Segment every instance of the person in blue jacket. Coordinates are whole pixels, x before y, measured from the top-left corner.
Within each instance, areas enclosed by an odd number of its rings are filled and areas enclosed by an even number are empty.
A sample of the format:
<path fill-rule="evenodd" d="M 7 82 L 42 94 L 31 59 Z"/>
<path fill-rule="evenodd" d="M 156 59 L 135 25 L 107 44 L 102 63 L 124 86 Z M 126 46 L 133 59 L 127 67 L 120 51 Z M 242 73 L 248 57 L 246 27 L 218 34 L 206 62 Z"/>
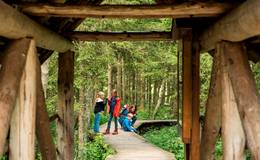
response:
<path fill-rule="evenodd" d="M 127 117 L 127 118 L 124 119 L 122 124 L 124 131 L 133 132 L 137 132 L 137 130 L 133 127 L 132 126 L 132 122 L 133 114 L 129 113 Z"/>
<path fill-rule="evenodd" d="M 125 105 L 124 105 L 120 112 L 120 115 L 119 122 L 122 128 L 123 119 L 124 121 L 125 117 L 126 119 L 129 112 L 128 110 L 129 108 L 129 106 L 127 104 Z"/>

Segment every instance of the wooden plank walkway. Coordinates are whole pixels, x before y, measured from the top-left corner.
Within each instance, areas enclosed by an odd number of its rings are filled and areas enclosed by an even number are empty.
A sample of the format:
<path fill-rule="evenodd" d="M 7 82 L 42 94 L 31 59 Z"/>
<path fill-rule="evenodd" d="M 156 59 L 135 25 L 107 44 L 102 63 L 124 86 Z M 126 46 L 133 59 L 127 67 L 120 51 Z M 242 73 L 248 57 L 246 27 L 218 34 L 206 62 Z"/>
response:
<path fill-rule="evenodd" d="M 142 137 L 134 133 L 129 132 L 125 132 L 121 129 L 119 129 L 119 134 L 117 135 L 112 135 L 112 134 L 104 136 L 105 140 L 105 142 L 115 149 L 117 153 L 108 157 L 107 160 L 175 160 L 174 156 L 175 155 L 171 153 L 166 151 L 148 142 Z M 107 125 L 103 125 L 101 128 L 103 132 L 104 131 Z M 112 122 L 111 127 L 111 131 L 115 130 L 114 129 L 114 125 Z M 137 124 L 138 125 L 145 122 L 146 121 L 138 121 Z"/>

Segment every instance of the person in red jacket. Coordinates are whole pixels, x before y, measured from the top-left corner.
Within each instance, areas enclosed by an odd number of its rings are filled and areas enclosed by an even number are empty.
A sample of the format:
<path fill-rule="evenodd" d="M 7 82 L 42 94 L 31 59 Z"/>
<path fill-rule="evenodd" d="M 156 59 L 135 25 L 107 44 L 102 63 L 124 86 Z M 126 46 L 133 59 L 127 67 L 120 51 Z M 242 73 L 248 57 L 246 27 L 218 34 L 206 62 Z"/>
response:
<path fill-rule="evenodd" d="M 114 89 L 112 93 L 112 97 L 108 99 L 108 105 L 107 112 L 109 113 L 109 117 L 107 125 L 107 128 L 104 134 L 110 134 L 110 129 L 112 120 L 114 117 L 115 128 L 114 132 L 111 134 L 115 135 L 118 134 L 118 119 L 120 112 L 119 114 L 120 110 L 120 99 L 117 94 L 117 91 Z"/>

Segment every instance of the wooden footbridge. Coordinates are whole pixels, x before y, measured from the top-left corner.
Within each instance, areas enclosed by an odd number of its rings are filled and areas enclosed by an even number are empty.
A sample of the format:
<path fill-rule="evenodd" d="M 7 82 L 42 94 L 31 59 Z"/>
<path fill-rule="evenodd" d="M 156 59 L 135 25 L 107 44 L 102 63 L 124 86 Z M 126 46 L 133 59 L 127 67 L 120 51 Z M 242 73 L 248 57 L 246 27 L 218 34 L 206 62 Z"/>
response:
<path fill-rule="evenodd" d="M 143 138 L 135 133 L 127 132 L 125 132 L 121 129 L 119 129 L 119 133 L 118 135 L 114 135 L 110 134 L 105 136 L 105 142 L 115 149 L 116 150 L 116 154 L 108 157 L 107 160 L 175 160 L 174 154 L 171 153 L 163 150 L 160 148 L 148 142 Z M 157 120 L 153 121 L 154 120 L 150 121 L 137 121 L 135 127 L 139 127 L 143 125 L 147 125 L 160 124 L 161 126 L 166 125 L 171 125 L 176 124 L 176 121 L 170 120 L 165 120 L 161 121 Z M 105 125 L 102 127 L 104 131 L 105 129 Z M 113 124 L 111 130 L 113 130 Z"/>
<path fill-rule="evenodd" d="M 73 154 L 74 133 L 73 100 L 74 50 L 72 41 L 109 41 L 164 40 L 178 41 L 181 49 L 182 61 L 182 124 L 182 138 L 185 145 L 185 156 L 187 160 L 210 160 L 214 159 L 215 144 L 221 128 L 221 134 L 223 142 L 224 160 L 232 160 L 243 159 L 245 153 L 246 143 L 253 159 L 260 160 L 260 101 L 254 77 L 250 69 L 249 60 L 257 63 L 260 59 L 260 0 L 155 0 L 154 5 L 116 5 L 102 4 L 102 0 L 4 0 L 0 0 L 0 105 L 0 155 L 6 155 L 11 160 L 35 160 L 35 146 L 36 136 L 43 160 L 73 160 Z M 74 30 L 86 17 L 107 18 L 172 18 L 172 31 L 162 32 L 75 32 Z M 58 52 L 58 92 L 57 145 L 54 144 L 50 130 L 49 117 L 46 108 L 44 93 L 42 87 L 40 66 L 54 51 Z M 206 107 L 205 122 L 202 130 L 200 124 L 200 66 L 200 53 L 208 51 L 214 58 L 214 62 L 208 99 Z"/>

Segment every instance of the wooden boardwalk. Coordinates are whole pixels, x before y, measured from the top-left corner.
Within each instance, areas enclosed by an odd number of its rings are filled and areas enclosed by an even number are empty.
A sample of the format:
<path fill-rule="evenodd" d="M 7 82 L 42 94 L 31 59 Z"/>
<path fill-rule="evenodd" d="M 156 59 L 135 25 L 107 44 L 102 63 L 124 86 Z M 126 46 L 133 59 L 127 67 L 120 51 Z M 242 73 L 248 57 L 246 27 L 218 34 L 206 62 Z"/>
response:
<path fill-rule="evenodd" d="M 117 153 L 108 157 L 107 160 L 175 160 L 174 156 L 175 155 L 171 153 L 166 151 L 148 142 L 142 137 L 134 133 L 129 132 L 125 132 L 121 129 L 119 129 L 119 134 L 117 135 L 112 135 L 112 134 L 104 136 L 105 140 L 105 142 L 115 149 Z M 111 131 L 115 130 L 114 129 L 114 124 L 112 123 L 111 127 Z M 101 126 L 102 130 L 105 130 L 106 125 L 103 125 L 105 126 Z M 137 125 L 139 125 L 145 121 L 137 122 Z"/>

